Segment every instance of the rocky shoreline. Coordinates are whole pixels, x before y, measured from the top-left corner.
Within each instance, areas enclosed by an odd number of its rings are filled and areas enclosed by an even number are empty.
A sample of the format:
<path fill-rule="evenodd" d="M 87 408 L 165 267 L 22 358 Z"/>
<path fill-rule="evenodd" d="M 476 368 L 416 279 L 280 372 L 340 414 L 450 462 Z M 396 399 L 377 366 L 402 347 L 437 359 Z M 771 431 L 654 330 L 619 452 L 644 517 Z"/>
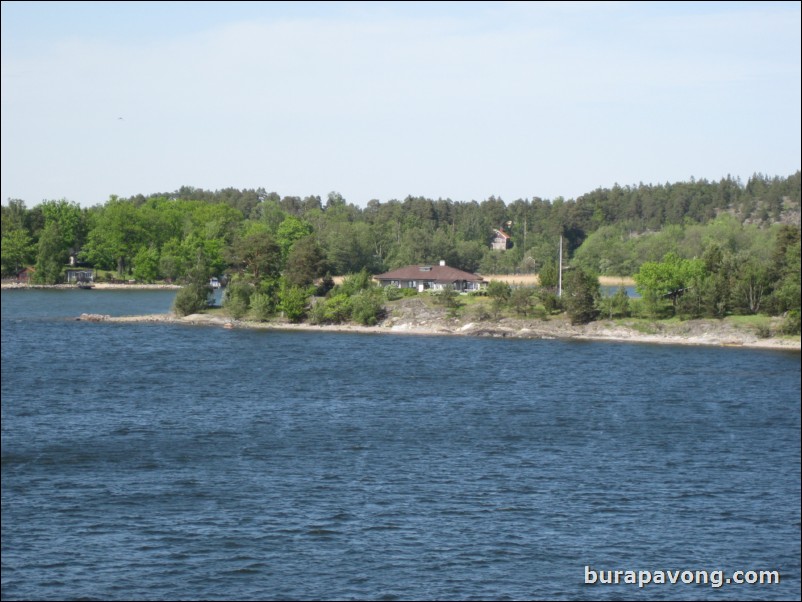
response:
<path fill-rule="evenodd" d="M 115 317 L 101 314 L 83 314 L 75 319 L 82 321 L 124 323 L 165 323 L 220 327 L 228 329 L 243 328 L 269 330 L 287 330 L 321 332 L 344 332 L 368 334 L 391 334 L 467 336 L 481 336 L 494 338 L 592 340 L 661 344 L 757 348 L 801 351 L 800 337 L 761 337 L 754 328 L 739 327 L 728 321 L 704 319 L 675 322 L 650 322 L 619 320 L 601 320 L 584 325 L 571 325 L 564 315 L 544 319 L 526 319 L 506 318 L 498 320 L 477 320 L 469 318 L 448 318 L 444 310 L 430 307 L 421 301 L 413 298 L 391 308 L 388 317 L 375 327 L 352 324 L 329 325 L 297 324 L 278 320 L 267 322 L 240 320 L 213 314 L 194 314 L 180 318 L 171 313 L 147 315 Z M 181 288 L 174 285 L 96 283 L 95 288 L 101 290 L 152 290 Z M 2 288 L 55 288 L 74 289 L 75 285 L 38 286 L 4 282 Z M 775 317 L 770 331 L 777 332 L 782 319 Z"/>
<path fill-rule="evenodd" d="M 219 315 L 197 314 L 180 317 L 170 314 L 114 317 L 96 314 L 81 314 L 79 321 L 121 323 L 163 323 L 220 327 L 228 329 L 246 329 L 379 334 L 446 336 L 475 336 L 517 339 L 543 339 L 588 340 L 637 343 L 754 348 L 800 351 L 800 338 L 760 338 L 750 330 L 736 328 L 727 323 L 713 320 L 689 320 L 685 322 L 667 324 L 653 323 L 654 332 L 645 333 L 625 323 L 603 320 L 584 325 L 572 325 L 562 317 L 540 320 L 503 319 L 496 321 L 471 322 L 457 319 L 439 318 L 413 319 L 392 317 L 375 326 L 364 326 L 351 324 L 329 325 L 296 324 L 282 321 L 260 322 L 233 319 Z"/>

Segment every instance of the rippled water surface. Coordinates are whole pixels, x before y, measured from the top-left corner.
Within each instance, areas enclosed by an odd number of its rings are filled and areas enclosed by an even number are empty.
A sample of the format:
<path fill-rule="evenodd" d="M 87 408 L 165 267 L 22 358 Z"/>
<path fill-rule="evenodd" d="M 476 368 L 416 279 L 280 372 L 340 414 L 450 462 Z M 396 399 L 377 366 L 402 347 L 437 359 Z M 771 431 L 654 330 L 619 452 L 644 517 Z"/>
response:
<path fill-rule="evenodd" d="M 3 599 L 798 599 L 800 595 L 800 354 L 737 349 L 386 335 L 262 332 L 156 324 L 119 324 L 75 322 L 81 312 L 125 314 L 167 311 L 172 292 L 2 291 L 2 595 Z M 780 585 L 712 587 L 708 585 L 591 586 L 584 583 L 585 565 L 604 570 L 778 570 Z"/>

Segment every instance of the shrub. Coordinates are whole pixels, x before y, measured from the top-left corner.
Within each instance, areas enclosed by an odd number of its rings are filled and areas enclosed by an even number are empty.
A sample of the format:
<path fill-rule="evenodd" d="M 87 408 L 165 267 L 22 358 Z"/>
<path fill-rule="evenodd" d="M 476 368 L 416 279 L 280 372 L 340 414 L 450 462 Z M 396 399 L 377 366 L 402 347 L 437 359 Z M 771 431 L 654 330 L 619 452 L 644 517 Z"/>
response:
<path fill-rule="evenodd" d="M 599 313 L 596 304 L 599 294 L 599 286 L 597 277 L 580 268 L 576 268 L 567 273 L 564 301 L 569 318 L 572 324 L 586 324 L 596 319 Z"/>
<path fill-rule="evenodd" d="M 326 274 L 323 278 L 320 283 L 315 290 L 314 295 L 318 297 L 323 297 L 327 295 L 335 286 L 334 281 L 330 274 Z"/>
<path fill-rule="evenodd" d="M 781 327 L 781 331 L 785 334 L 793 335 L 798 334 L 802 331 L 802 322 L 799 310 L 790 310 L 787 314 L 785 319 Z"/>
<path fill-rule="evenodd" d="M 293 322 L 299 322 L 303 320 L 307 312 L 307 308 L 308 292 L 306 288 L 291 285 L 284 283 L 280 292 L 280 296 L 279 307 L 284 314 L 286 318 Z"/>
<path fill-rule="evenodd" d="M 393 286 L 385 286 L 382 290 L 386 299 L 389 301 L 394 301 L 399 299 L 412 297 L 418 294 L 416 289 L 412 288 L 400 288 Z"/>
<path fill-rule="evenodd" d="M 275 311 L 273 300 L 269 295 L 262 293 L 255 293 L 251 296 L 250 303 L 250 307 L 254 318 L 259 321 L 266 321 Z"/>
<path fill-rule="evenodd" d="M 771 327 L 767 324 L 758 324 L 756 327 L 756 334 L 758 338 L 763 339 L 770 338 L 772 333 L 771 332 Z"/>
<path fill-rule="evenodd" d="M 324 301 L 320 301 L 314 305 L 311 314 L 312 321 L 317 324 L 336 324 L 344 322 L 350 319 L 351 313 L 351 298 L 343 294 L 338 294 L 329 298 Z"/>
<path fill-rule="evenodd" d="M 611 318 L 622 318 L 630 316 L 630 301 L 627 293 L 625 287 L 620 287 L 613 296 L 605 297 L 599 301 L 603 316 Z"/>
<path fill-rule="evenodd" d="M 240 319 L 247 313 L 250 302 L 250 298 L 254 291 L 253 286 L 247 283 L 240 282 L 230 283 L 226 290 L 223 305 L 227 310 L 230 316 L 235 319 Z"/>
<path fill-rule="evenodd" d="M 247 302 L 241 297 L 231 297 L 233 298 L 228 298 L 224 304 L 229 314 L 233 319 L 238 320 L 245 316 L 248 310 Z"/>
<path fill-rule="evenodd" d="M 179 316 L 186 316 L 197 312 L 207 307 L 208 304 L 207 299 L 209 288 L 198 284 L 190 284 L 181 288 L 176 295 L 173 305 L 174 312 Z"/>
<path fill-rule="evenodd" d="M 342 283 L 337 289 L 338 294 L 344 294 L 348 296 L 352 296 L 363 290 L 367 290 L 376 286 L 370 273 L 365 268 L 358 273 L 349 275 L 345 278 Z"/>
<path fill-rule="evenodd" d="M 351 318 L 358 323 L 365 325 L 375 325 L 384 316 L 384 306 L 381 298 L 381 294 L 371 291 L 363 291 L 351 298 Z"/>
<path fill-rule="evenodd" d="M 540 289 L 538 293 L 538 296 L 546 312 L 550 314 L 561 312 L 563 307 L 561 299 L 556 293 L 550 290 Z"/>
<path fill-rule="evenodd" d="M 528 316 L 533 306 L 533 300 L 532 291 L 530 288 L 520 287 L 513 290 L 510 299 L 510 304 L 514 311 L 519 315 Z"/>
<path fill-rule="evenodd" d="M 490 320 L 492 316 L 486 304 L 484 303 L 478 303 L 471 308 L 471 319 L 478 321 L 485 321 Z"/>

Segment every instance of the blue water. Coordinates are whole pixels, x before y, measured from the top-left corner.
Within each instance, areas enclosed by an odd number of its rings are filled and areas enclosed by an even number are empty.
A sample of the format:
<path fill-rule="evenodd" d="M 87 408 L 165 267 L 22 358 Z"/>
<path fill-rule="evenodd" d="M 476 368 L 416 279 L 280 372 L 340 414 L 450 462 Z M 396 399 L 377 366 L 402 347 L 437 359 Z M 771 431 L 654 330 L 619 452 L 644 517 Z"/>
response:
<path fill-rule="evenodd" d="M 172 292 L 2 291 L 2 599 L 423 599 L 800 599 L 800 353 L 610 343 L 252 331 L 157 324 L 86 323 L 73 320 L 82 312 L 128 314 L 168 310 Z M 778 570 L 780 585 L 650 585 L 585 585 L 585 565 L 597 570 Z"/>
<path fill-rule="evenodd" d="M 600 292 L 602 297 L 612 297 L 620 290 L 621 286 L 600 286 Z M 640 298 L 640 295 L 637 291 L 635 286 L 623 286 L 624 289 L 628 297 L 633 298 Z"/>

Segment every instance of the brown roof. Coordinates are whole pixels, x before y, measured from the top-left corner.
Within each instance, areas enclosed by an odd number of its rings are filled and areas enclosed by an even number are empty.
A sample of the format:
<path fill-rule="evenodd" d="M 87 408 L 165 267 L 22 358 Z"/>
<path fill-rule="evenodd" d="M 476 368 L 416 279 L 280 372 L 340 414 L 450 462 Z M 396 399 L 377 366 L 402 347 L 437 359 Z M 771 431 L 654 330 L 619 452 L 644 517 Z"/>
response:
<path fill-rule="evenodd" d="M 379 280 L 425 280 L 439 282 L 472 281 L 480 281 L 484 280 L 480 276 L 451 267 L 447 266 L 433 265 L 411 265 L 373 277 Z"/>

